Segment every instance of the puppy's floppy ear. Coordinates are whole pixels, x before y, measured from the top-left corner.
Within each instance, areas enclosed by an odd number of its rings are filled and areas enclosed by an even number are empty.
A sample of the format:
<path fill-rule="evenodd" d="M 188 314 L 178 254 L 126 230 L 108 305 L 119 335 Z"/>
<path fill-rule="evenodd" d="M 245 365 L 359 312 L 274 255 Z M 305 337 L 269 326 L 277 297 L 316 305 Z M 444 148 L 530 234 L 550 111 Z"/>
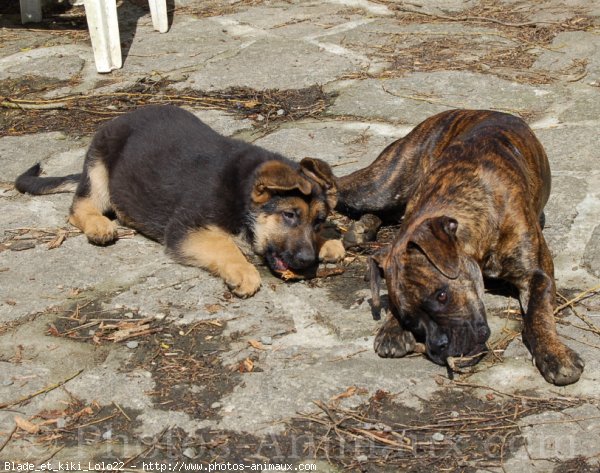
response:
<path fill-rule="evenodd" d="M 381 310 L 381 302 L 380 293 L 381 281 L 385 274 L 385 266 L 387 257 L 392 246 L 383 247 L 383 248 L 368 258 L 368 270 L 367 275 L 369 279 L 372 298 L 372 305 L 373 311 L 377 314 L 379 314 Z"/>
<path fill-rule="evenodd" d="M 304 174 L 321 186 L 325 192 L 328 205 L 333 209 L 337 203 L 337 190 L 336 179 L 329 165 L 325 162 L 319 159 L 306 157 L 300 162 L 301 170 Z"/>
<path fill-rule="evenodd" d="M 417 246 L 425 255 L 430 262 L 445 276 L 451 279 L 456 279 L 459 274 L 459 263 L 458 246 L 456 235 L 458 223 L 455 219 L 445 216 L 430 218 L 422 223 L 409 238 L 409 243 Z"/>
<path fill-rule="evenodd" d="M 302 194 L 311 195 L 312 187 L 310 181 L 284 162 L 273 160 L 264 163 L 258 168 L 252 192 L 252 200 L 256 203 L 260 204 L 268 201 L 273 193 L 299 190 Z"/>

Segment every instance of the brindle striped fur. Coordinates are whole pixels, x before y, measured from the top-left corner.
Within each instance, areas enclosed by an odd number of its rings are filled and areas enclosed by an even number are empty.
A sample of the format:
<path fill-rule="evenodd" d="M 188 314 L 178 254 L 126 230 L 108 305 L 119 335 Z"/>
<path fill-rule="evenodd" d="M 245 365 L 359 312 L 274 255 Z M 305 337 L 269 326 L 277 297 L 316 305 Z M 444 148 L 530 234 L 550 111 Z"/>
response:
<path fill-rule="evenodd" d="M 553 262 L 542 233 L 544 207 L 549 197 L 551 181 L 549 164 L 542 146 L 526 123 L 515 116 L 493 111 L 456 110 L 441 113 L 426 120 L 405 137 L 389 145 L 371 165 L 338 180 L 338 210 L 353 216 L 371 212 L 388 219 L 404 217 L 395 242 L 375 259 L 385 276 L 394 317 L 388 320 L 376 337 L 375 349 L 382 356 L 394 357 L 403 356 L 412 349 L 414 342 L 405 332 L 409 331 L 426 344 L 428 356 L 438 363 L 444 363 L 448 357 L 469 355 L 473 361 L 484 348 L 489 331 L 481 298 L 483 287 L 482 277 L 504 279 L 517 288 L 524 318 L 523 339 L 531 351 L 537 366 L 547 381 L 560 386 L 577 382 L 585 365 L 577 354 L 559 340 L 554 322 L 555 290 Z M 378 278 L 377 271 L 372 271 L 374 287 Z"/>

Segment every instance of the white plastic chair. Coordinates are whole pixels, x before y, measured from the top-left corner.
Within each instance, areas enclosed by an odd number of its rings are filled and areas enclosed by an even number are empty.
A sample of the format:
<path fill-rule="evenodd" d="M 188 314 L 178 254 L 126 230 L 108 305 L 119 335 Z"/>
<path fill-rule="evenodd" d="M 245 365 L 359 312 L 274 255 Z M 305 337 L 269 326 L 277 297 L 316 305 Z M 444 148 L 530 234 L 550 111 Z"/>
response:
<path fill-rule="evenodd" d="M 122 67 L 122 60 L 117 13 L 116 0 L 85 0 L 84 3 L 86 15 L 97 71 L 101 73 L 106 73 Z M 148 0 L 154 29 L 162 33 L 168 31 L 168 22 L 166 0 Z M 38 22 L 42 20 L 42 0 L 20 0 L 21 23 Z"/>

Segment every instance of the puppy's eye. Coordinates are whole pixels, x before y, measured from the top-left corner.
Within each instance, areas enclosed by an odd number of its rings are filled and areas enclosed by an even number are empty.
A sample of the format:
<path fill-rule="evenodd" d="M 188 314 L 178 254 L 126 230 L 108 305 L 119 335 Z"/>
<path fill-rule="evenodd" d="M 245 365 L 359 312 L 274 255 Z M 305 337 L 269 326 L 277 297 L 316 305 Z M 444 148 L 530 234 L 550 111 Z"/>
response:
<path fill-rule="evenodd" d="M 448 301 L 448 291 L 444 289 L 437 291 L 436 295 L 436 299 L 440 304 L 445 305 Z"/>
<path fill-rule="evenodd" d="M 282 211 L 281 214 L 285 222 L 286 221 L 288 223 L 294 223 L 297 219 L 296 213 L 293 211 Z"/>
<path fill-rule="evenodd" d="M 322 217 L 317 217 L 319 218 L 316 218 L 313 224 L 313 225 L 315 229 L 319 229 L 324 222 L 325 224 L 325 221 L 326 219 Z"/>

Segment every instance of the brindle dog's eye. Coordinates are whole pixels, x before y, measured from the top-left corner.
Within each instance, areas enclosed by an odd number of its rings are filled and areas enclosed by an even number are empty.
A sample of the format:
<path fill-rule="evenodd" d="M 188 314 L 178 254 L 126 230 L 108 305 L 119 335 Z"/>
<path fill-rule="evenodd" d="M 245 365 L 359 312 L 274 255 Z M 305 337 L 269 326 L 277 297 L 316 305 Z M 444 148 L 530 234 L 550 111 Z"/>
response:
<path fill-rule="evenodd" d="M 436 297 L 437 301 L 441 304 L 446 304 L 448 300 L 448 294 L 447 290 L 441 290 L 436 293 Z"/>

